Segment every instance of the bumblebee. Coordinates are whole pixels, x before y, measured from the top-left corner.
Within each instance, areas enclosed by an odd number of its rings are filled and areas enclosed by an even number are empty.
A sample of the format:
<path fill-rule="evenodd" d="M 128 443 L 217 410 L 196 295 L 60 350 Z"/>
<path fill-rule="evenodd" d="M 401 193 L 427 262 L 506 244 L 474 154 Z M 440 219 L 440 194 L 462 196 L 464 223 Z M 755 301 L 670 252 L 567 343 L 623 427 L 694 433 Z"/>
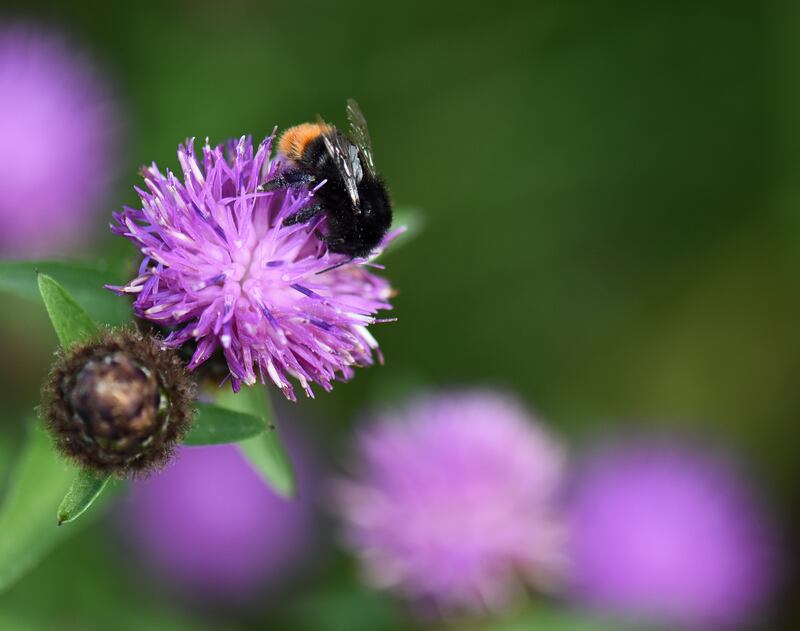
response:
<path fill-rule="evenodd" d="M 379 245 L 392 223 L 392 207 L 387 187 L 375 168 L 370 136 L 365 118 L 356 102 L 349 98 L 346 111 L 350 126 L 348 135 L 320 119 L 315 123 L 305 123 L 286 129 L 278 142 L 278 153 L 287 159 L 291 166 L 277 177 L 265 183 L 261 190 L 270 191 L 299 186 L 314 185 L 326 180 L 325 185 L 317 189 L 311 204 L 283 221 L 283 225 L 304 223 L 324 213 L 327 220 L 327 233 L 318 235 L 328 246 L 331 251 L 345 254 L 352 259 L 366 257 Z"/>

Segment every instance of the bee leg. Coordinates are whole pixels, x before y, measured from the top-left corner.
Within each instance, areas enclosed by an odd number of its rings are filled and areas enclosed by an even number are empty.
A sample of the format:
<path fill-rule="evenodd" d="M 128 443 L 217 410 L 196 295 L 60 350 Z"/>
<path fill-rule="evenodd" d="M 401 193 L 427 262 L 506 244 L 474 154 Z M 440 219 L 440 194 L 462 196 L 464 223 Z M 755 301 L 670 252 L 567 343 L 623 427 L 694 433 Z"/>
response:
<path fill-rule="evenodd" d="M 285 188 L 295 187 L 313 184 L 316 180 L 315 176 L 301 171 L 291 170 L 283 173 L 277 177 L 270 180 L 258 187 L 258 192 L 267 191 L 267 192 Z"/>
<path fill-rule="evenodd" d="M 323 233 L 317 229 L 314 233 L 317 238 L 328 246 L 328 248 L 334 251 L 338 251 L 335 247 L 344 245 L 344 240 L 340 238 L 335 238 L 329 235 Z"/>
<path fill-rule="evenodd" d="M 320 241 L 326 244 L 326 245 L 330 245 L 331 242 L 331 238 L 320 230 L 315 228 L 314 233 L 315 237 Z"/>
<path fill-rule="evenodd" d="M 287 217 L 283 220 L 282 225 L 287 226 L 293 225 L 299 223 L 304 223 L 318 214 L 323 211 L 323 206 L 320 204 L 312 204 L 306 208 L 295 213 Z"/>

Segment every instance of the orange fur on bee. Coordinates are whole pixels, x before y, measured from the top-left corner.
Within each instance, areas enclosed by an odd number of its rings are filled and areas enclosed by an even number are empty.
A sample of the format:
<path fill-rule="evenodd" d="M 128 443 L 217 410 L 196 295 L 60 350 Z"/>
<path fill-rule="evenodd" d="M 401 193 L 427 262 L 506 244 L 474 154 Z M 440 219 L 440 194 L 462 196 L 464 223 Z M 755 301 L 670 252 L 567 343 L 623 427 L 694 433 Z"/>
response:
<path fill-rule="evenodd" d="M 288 129 L 283 133 L 279 141 L 278 148 L 279 152 L 291 160 L 295 161 L 299 160 L 309 144 L 320 135 L 330 131 L 330 127 L 326 125 L 317 123 L 304 123 Z"/>

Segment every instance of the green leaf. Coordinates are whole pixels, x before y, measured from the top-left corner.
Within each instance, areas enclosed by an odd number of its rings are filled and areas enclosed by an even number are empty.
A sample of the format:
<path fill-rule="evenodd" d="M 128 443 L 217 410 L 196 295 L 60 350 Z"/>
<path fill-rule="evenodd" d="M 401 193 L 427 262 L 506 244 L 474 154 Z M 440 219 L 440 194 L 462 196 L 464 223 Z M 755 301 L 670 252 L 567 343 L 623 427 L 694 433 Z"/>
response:
<path fill-rule="evenodd" d="M 282 443 L 274 421 L 274 416 L 265 387 L 257 385 L 243 388 L 238 394 L 228 390 L 224 390 L 217 401 L 220 406 L 237 411 L 260 416 L 267 429 L 261 434 L 239 443 L 241 450 L 254 468 L 271 488 L 284 497 L 293 497 L 296 491 L 295 475 L 286 451 Z"/>
<path fill-rule="evenodd" d="M 62 462 L 54 452 L 50 438 L 39 424 L 35 424 L 30 430 L 12 473 L 8 493 L 0 509 L 0 591 L 4 590 L 31 568 L 59 542 L 65 539 L 68 531 L 75 532 L 75 529 L 57 529 L 53 514 L 54 507 L 58 505 L 69 487 L 74 471 Z"/>
<path fill-rule="evenodd" d="M 57 522 L 59 526 L 74 520 L 86 511 L 93 503 L 103 490 L 110 479 L 110 475 L 99 476 L 89 471 L 79 471 L 58 509 L 57 514 Z"/>
<path fill-rule="evenodd" d="M 184 442 L 187 446 L 196 446 L 237 442 L 258 435 L 267 429 L 263 415 L 256 415 L 234 411 L 230 409 L 202 403 L 195 404 L 197 413 L 194 423 Z"/>
<path fill-rule="evenodd" d="M 61 344 L 65 349 L 74 344 L 90 338 L 98 332 L 97 326 L 91 318 L 70 294 L 56 281 L 52 277 L 39 273 L 38 278 L 39 290 L 51 321 Z"/>
<path fill-rule="evenodd" d="M 129 301 L 104 288 L 104 284 L 121 284 L 123 280 L 121 274 L 102 264 L 93 264 L 71 261 L 0 261 L 0 291 L 10 293 L 22 298 L 35 301 L 41 300 L 37 282 L 37 272 L 47 274 L 59 282 L 86 310 L 96 321 L 112 325 L 117 325 L 131 322 L 132 312 Z"/>

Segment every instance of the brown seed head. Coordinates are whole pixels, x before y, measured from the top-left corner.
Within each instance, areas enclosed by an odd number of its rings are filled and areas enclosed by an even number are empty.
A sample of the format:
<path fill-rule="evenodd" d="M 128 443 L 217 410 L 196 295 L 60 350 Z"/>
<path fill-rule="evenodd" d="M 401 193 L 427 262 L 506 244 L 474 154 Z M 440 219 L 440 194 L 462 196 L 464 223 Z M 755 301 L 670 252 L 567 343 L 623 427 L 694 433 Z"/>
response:
<path fill-rule="evenodd" d="M 183 438 L 192 421 L 192 385 L 181 362 L 174 351 L 161 349 L 155 340 L 130 331 L 123 330 L 104 334 L 100 339 L 72 348 L 55 362 L 44 390 L 44 411 L 48 428 L 61 452 L 82 466 L 101 473 L 114 473 L 121 477 L 127 477 L 163 465 L 171 456 L 178 441 Z"/>

